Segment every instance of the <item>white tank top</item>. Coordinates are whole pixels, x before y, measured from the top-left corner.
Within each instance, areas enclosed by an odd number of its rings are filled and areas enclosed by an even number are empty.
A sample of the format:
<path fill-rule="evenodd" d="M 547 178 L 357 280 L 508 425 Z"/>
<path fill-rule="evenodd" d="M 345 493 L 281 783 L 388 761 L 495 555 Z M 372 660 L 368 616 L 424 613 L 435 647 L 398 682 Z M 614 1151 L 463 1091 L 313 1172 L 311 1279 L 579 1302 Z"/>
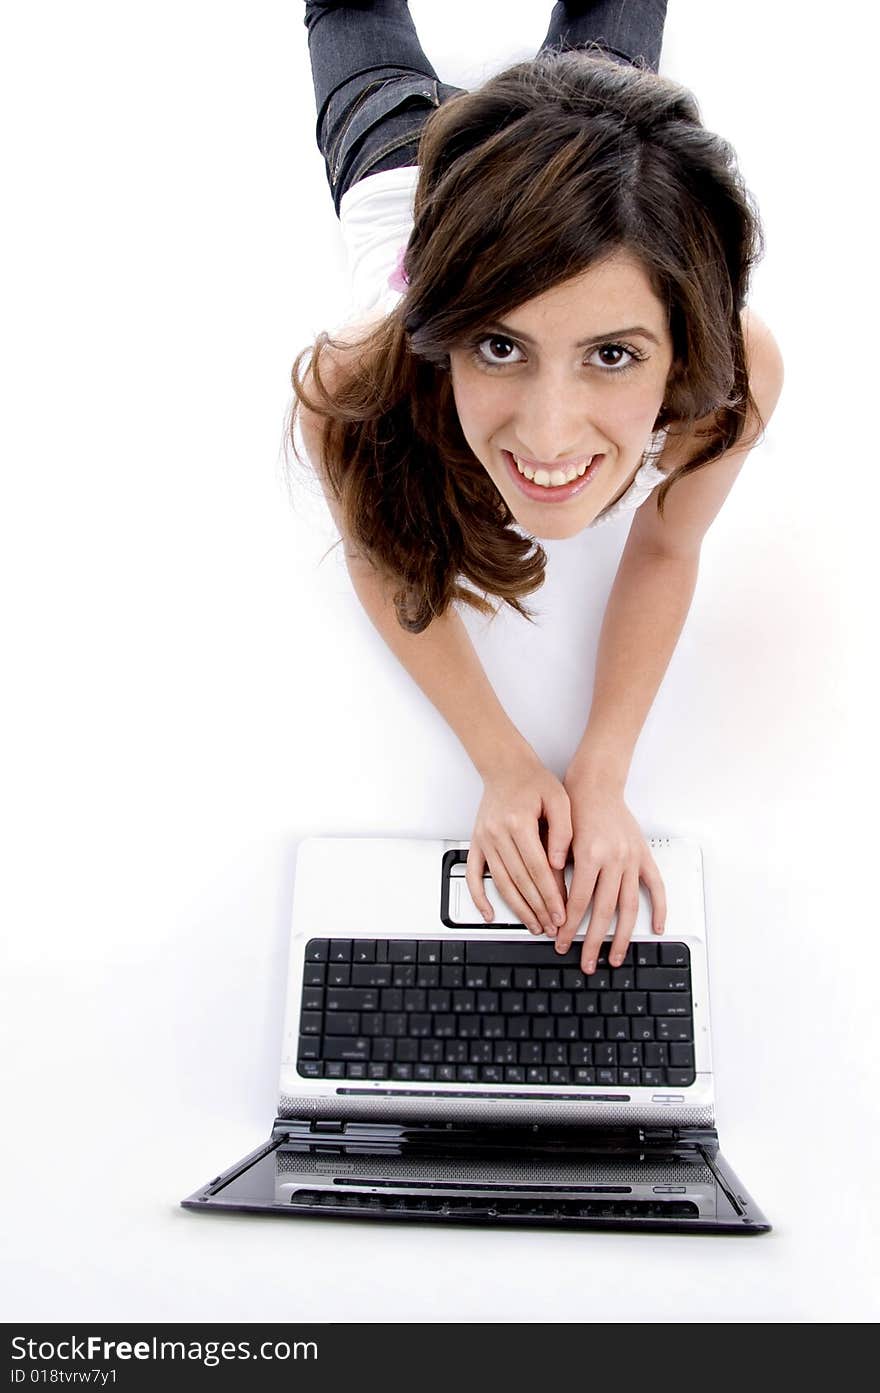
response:
<path fill-rule="evenodd" d="M 340 204 L 340 223 L 350 274 L 350 312 L 335 332 L 375 321 L 393 310 L 401 298 L 401 291 L 394 284 L 399 252 L 409 239 L 413 220 L 413 200 L 419 172 L 417 166 L 406 166 L 367 176 L 357 182 L 344 194 Z M 661 429 L 651 434 L 641 465 L 629 487 L 618 500 L 600 513 L 590 526 L 595 527 L 638 508 L 667 475 L 657 465 L 666 441 L 666 429 Z"/>

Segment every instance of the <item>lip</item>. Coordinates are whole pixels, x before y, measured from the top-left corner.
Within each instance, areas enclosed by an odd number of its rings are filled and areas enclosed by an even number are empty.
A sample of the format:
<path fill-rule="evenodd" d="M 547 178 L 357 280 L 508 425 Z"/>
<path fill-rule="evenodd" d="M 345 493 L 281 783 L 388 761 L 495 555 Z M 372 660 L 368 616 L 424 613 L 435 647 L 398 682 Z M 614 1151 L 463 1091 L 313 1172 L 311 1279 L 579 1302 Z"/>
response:
<path fill-rule="evenodd" d="M 518 470 L 512 453 L 506 450 L 501 450 L 509 472 L 520 491 L 531 500 L 547 504 L 566 502 L 588 487 L 599 470 L 605 457 L 604 454 L 595 455 L 583 476 L 577 477 L 568 484 L 547 488 L 535 484 L 525 478 Z"/>

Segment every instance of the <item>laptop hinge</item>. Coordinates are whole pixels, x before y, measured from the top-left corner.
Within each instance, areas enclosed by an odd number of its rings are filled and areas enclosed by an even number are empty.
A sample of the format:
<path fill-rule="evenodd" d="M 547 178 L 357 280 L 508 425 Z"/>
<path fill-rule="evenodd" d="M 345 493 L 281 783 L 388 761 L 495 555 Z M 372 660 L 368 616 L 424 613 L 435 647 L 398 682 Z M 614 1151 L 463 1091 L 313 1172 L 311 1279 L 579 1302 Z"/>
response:
<path fill-rule="evenodd" d="M 532 1141 L 536 1149 L 565 1143 L 568 1139 L 625 1149 L 635 1147 L 648 1149 L 682 1146 L 701 1146 L 717 1150 L 718 1144 L 717 1132 L 710 1128 L 643 1125 L 616 1129 L 585 1127 L 575 1129 L 544 1127 L 533 1124 L 522 1128 L 503 1126 L 476 1127 L 448 1122 L 439 1124 L 378 1122 L 347 1118 L 276 1118 L 272 1133 L 279 1141 L 306 1143 L 318 1138 L 344 1137 L 353 1143 L 359 1140 L 388 1145 L 420 1143 L 425 1146 L 511 1142 L 519 1147 Z"/>

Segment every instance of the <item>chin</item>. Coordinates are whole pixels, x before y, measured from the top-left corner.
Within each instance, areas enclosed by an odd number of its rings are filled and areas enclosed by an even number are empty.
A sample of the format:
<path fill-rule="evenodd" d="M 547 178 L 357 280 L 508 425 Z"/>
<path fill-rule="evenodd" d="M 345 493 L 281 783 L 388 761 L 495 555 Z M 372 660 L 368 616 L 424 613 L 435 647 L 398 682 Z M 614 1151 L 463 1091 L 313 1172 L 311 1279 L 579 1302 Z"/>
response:
<path fill-rule="evenodd" d="M 537 525 L 517 516 L 518 525 L 538 541 L 558 541 L 571 539 L 588 527 L 593 520 L 592 516 L 585 518 L 560 517 L 556 519 L 544 519 Z"/>

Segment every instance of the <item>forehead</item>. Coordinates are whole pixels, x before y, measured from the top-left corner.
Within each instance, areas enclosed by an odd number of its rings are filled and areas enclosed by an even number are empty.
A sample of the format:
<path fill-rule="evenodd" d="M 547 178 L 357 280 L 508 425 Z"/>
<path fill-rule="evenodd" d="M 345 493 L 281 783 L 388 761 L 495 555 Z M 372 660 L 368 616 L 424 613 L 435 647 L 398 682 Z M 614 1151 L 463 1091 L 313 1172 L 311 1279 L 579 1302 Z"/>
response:
<path fill-rule="evenodd" d="M 661 337 L 666 328 L 665 307 L 655 293 L 645 266 L 629 253 L 619 252 L 517 307 L 504 316 L 505 323 L 537 339 L 569 334 L 575 328 L 579 338 L 594 331 L 598 333 L 640 323 Z"/>

